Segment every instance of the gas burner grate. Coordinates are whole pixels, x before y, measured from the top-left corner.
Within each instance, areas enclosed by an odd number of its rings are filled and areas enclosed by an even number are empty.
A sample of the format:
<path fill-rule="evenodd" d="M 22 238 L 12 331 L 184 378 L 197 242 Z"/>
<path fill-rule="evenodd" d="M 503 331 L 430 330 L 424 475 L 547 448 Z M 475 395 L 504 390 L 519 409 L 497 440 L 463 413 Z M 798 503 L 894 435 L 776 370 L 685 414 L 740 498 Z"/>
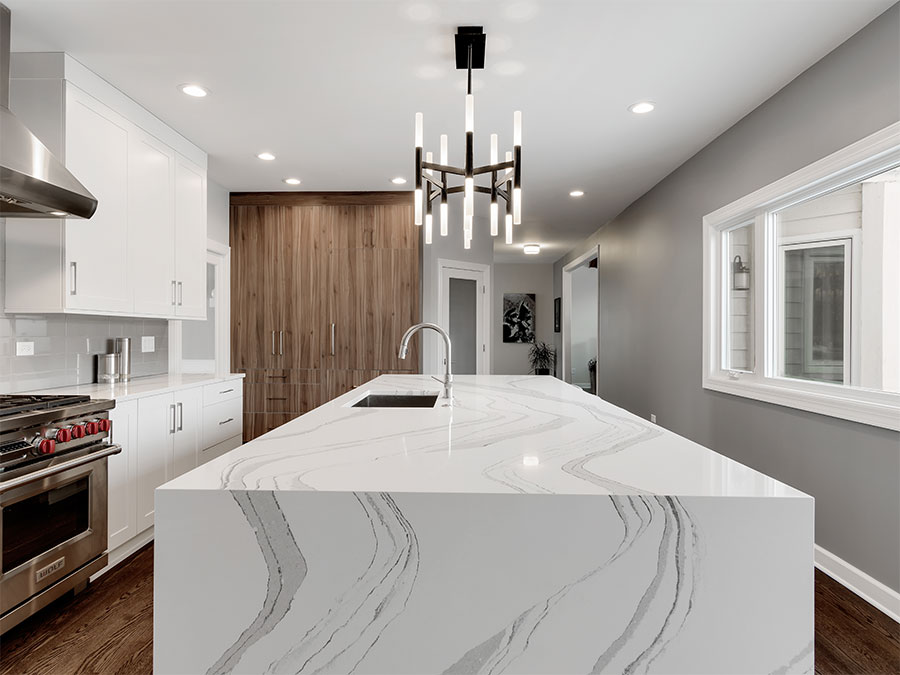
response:
<path fill-rule="evenodd" d="M 40 395 L 18 394 L 0 394 L 0 418 L 18 414 L 51 409 L 90 401 L 90 397 L 85 395 Z"/>

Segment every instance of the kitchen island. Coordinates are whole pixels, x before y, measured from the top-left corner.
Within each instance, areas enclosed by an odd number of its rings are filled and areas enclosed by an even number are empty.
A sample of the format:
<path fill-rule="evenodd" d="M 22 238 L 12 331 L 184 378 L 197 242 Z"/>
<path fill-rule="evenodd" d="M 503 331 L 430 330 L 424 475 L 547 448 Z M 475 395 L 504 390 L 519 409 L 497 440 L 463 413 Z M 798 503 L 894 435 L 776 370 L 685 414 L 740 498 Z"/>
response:
<path fill-rule="evenodd" d="M 382 376 L 160 487 L 156 495 L 154 666 L 159 673 L 623 673 L 811 673 L 813 658 L 813 498 L 549 376 L 460 376 L 455 380 L 453 406 L 438 398 L 433 408 L 353 408 L 367 394 L 441 389 L 429 376 Z"/>

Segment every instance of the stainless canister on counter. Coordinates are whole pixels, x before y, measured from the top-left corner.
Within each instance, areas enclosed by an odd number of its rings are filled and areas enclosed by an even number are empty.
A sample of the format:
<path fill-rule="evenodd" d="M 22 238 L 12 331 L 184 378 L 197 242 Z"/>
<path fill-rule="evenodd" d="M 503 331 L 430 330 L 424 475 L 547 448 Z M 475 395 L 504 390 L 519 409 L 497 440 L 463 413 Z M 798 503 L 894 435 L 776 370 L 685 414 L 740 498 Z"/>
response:
<path fill-rule="evenodd" d="M 114 383 L 119 381 L 119 353 L 109 353 L 107 354 L 97 354 L 97 383 Z"/>
<path fill-rule="evenodd" d="M 118 382 L 128 382 L 131 378 L 131 337 L 118 337 L 114 339 L 114 351 L 119 355 L 118 364 Z"/>

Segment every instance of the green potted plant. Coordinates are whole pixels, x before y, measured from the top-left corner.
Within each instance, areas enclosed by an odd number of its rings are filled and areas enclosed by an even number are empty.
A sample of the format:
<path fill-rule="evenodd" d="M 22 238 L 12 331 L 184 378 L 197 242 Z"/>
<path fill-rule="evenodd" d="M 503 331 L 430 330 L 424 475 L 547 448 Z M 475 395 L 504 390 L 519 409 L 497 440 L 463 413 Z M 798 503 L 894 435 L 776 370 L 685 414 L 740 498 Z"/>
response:
<path fill-rule="evenodd" d="M 556 362 L 556 349 L 544 342 L 535 342 L 532 346 L 529 355 L 529 359 L 534 373 L 538 375 L 549 375 Z"/>
<path fill-rule="evenodd" d="M 588 363 L 589 374 L 590 378 L 590 383 L 591 393 L 596 394 L 598 393 L 597 388 L 597 378 L 596 374 L 597 360 L 596 358 L 591 358 Z"/>

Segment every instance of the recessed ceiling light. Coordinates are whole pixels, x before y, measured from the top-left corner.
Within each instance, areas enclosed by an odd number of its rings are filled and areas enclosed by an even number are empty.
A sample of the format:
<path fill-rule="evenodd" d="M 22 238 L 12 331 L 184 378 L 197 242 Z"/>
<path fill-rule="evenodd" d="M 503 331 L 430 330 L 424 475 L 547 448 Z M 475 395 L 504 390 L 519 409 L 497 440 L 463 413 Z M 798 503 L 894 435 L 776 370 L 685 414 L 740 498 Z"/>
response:
<path fill-rule="evenodd" d="M 51 211 L 50 214 L 55 216 L 62 217 L 66 216 L 69 214 L 67 212 L 61 211 Z"/>
<path fill-rule="evenodd" d="M 271 161 L 275 159 L 275 155 L 269 152 L 262 152 L 257 155 L 259 159 L 267 161 Z"/>
<path fill-rule="evenodd" d="M 650 112 L 655 109 L 654 103 L 647 101 L 642 101 L 632 104 L 629 108 L 630 111 L 636 114 L 645 114 Z"/>
<path fill-rule="evenodd" d="M 523 244 L 523 250 L 526 255 L 536 255 L 540 253 L 541 247 L 539 244 Z"/>
<path fill-rule="evenodd" d="M 403 177 L 395 177 L 391 179 L 392 184 L 401 185 L 407 183 L 407 180 Z"/>
<path fill-rule="evenodd" d="M 283 182 L 290 185 L 298 185 L 302 182 L 301 181 L 300 179 L 291 177 L 292 178 L 287 178 L 283 179 Z"/>
<path fill-rule="evenodd" d="M 571 197 L 580 197 L 584 195 L 584 192 L 581 190 L 574 190 L 569 193 Z"/>
<path fill-rule="evenodd" d="M 202 98 L 208 95 L 208 90 L 201 86 L 196 84 L 187 83 L 185 84 L 179 85 L 179 89 L 185 94 L 194 97 Z"/>

